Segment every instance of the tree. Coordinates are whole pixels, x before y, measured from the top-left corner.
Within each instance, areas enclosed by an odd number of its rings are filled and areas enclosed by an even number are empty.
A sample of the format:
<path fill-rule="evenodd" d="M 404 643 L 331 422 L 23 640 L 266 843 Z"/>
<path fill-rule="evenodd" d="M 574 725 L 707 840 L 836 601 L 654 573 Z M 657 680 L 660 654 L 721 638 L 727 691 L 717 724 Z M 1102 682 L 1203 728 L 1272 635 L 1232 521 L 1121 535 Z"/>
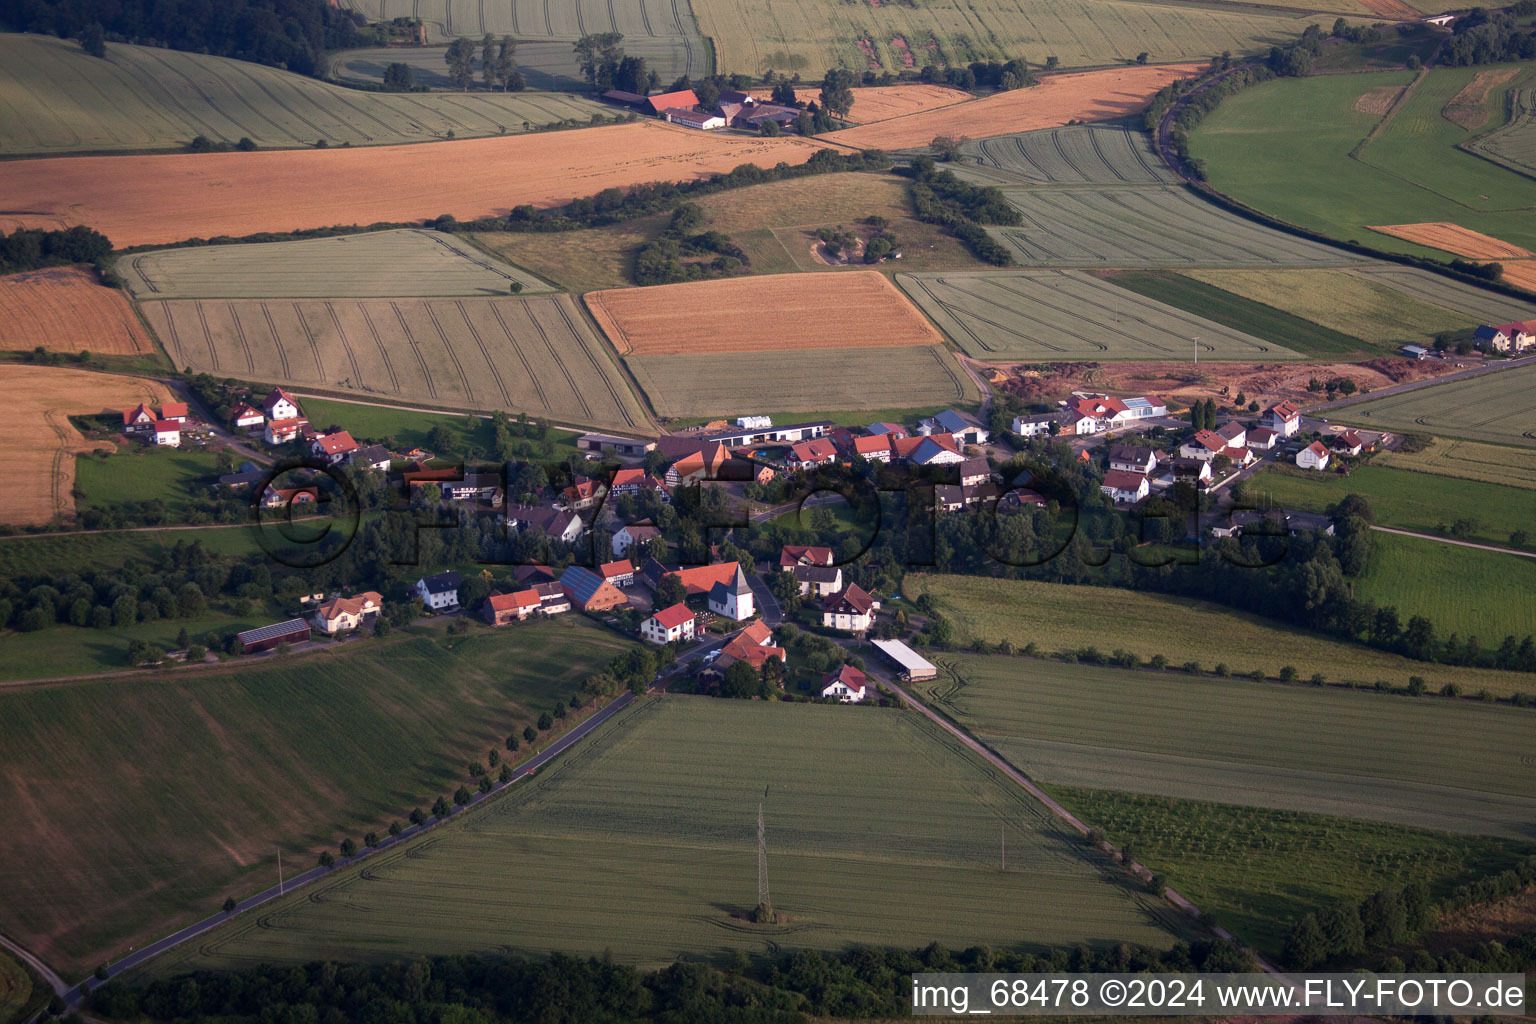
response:
<path fill-rule="evenodd" d="M 1324 937 L 1315 914 L 1308 912 L 1291 929 L 1286 938 L 1283 949 L 1283 959 L 1292 968 L 1298 970 L 1309 970 L 1321 963 L 1325 958 Z"/>
<path fill-rule="evenodd" d="M 614 87 L 613 80 L 624 56 L 621 46 L 624 36 L 617 32 L 587 34 L 573 44 L 573 51 L 578 60 L 578 65 L 587 82 L 595 91 L 602 92 Z"/>
<path fill-rule="evenodd" d="M 496 83 L 496 41 L 493 35 L 487 32 L 483 37 L 481 43 L 481 68 L 482 82 L 486 90 L 491 90 Z"/>
<path fill-rule="evenodd" d="M 398 837 L 405 829 L 397 819 L 396 821 L 392 821 L 388 829 L 388 834 L 392 837 Z"/>
<path fill-rule="evenodd" d="M 473 42 L 466 38 L 458 38 L 446 49 L 445 56 L 449 77 L 461 90 L 466 91 L 474 78 L 474 68 L 475 48 Z"/>
<path fill-rule="evenodd" d="M 720 91 L 719 87 L 706 78 L 695 85 L 693 91 L 699 102 L 700 107 L 707 111 L 713 109 L 718 103 Z"/>
<path fill-rule="evenodd" d="M 342 841 L 339 848 L 340 852 L 343 857 L 351 857 L 357 852 L 357 843 L 349 837 Z"/>
<path fill-rule="evenodd" d="M 456 790 L 453 796 L 454 803 L 460 806 L 466 805 L 472 800 L 473 795 L 468 788 L 461 785 Z"/>
<path fill-rule="evenodd" d="M 789 79 L 783 79 L 774 85 L 771 96 L 773 103 L 785 106 L 796 106 L 798 101 L 795 85 Z"/>
<path fill-rule="evenodd" d="M 106 59 L 105 40 L 105 32 L 103 26 L 98 22 L 92 22 L 81 29 L 80 40 L 82 50 L 92 57 Z"/>
<path fill-rule="evenodd" d="M 321 867 L 328 868 L 332 866 L 335 862 L 335 857 L 329 850 L 325 850 L 318 856 L 318 863 Z"/>
<path fill-rule="evenodd" d="M 440 796 L 436 798 L 432 807 L 431 812 L 434 817 L 440 818 L 444 818 L 448 816 L 450 812 L 450 808 L 447 801 L 444 797 Z"/>
<path fill-rule="evenodd" d="M 523 733 L 524 740 L 531 743 L 537 739 L 538 733 L 534 726 L 530 725 L 524 728 Z"/>
<path fill-rule="evenodd" d="M 947 162 L 951 162 L 959 159 L 961 154 L 961 147 L 965 137 L 949 135 L 940 135 L 933 138 L 930 145 L 937 159 Z"/>
<path fill-rule="evenodd" d="M 777 121 L 770 119 L 765 119 L 762 123 L 759 132 L 761 136 L 768 137 L 778 137 L 782 135 L 782 130 Z"/>
<path fill-rule="evenodd" d="M 237 901 L 232 897 L 227 897 L 222 908 L 225 914 L 232 914 L 237 907 Z M 98 968 L 98 977 L 102 977 L 106 974 L 104 968 Z"/>
<path fill-rule="evenodd" d="M 392 62 L 386 68 L 383 83 L 385 90 L 395 92 L 408 92 L 414 88 L 414 75 L 410 66 L 402 62 Z"/>
<path fill-rule="evenodd" d="M 854 73 L 848 69 L 836 68 L 827 71 L 824 77 L 819 98 L 821 107 L 829 113 L 838 116 L 845 117 L 850 113 L 854 100 L 852 89 L 856 81 Z"/>
<path fill-rule="evenodd" d="M 510 35 L 502 35 L 494 62 L 494 79 L 501 87 L 503 91 L 521 91 L 525 85 L 524 77 L 517 70 L 515 55 L 516 41 Z"/>
<path fill-rule="evenodd" d="M 656 603 L 658 608 L 670 607 L 675 604 L 684 602 L 686 598 L 686 587 L 676 575 L 668 575 L 663 577 L 656 589 Z"/>
<path fill-rule="evenodd" d="M 1149 52 L 1143 51 L 1136 56 L 1136 63 L 1139 65 L 1144 65 L 1148 63 L 1149 59 Z"/>
<path fill-rule="evenodd" d="M 537 721 L 537 727 L 539 731 L 546 731 L 551 728 L 553 724 L 553 720 L 551 716 L 548 712 L 542 712 Z"/>

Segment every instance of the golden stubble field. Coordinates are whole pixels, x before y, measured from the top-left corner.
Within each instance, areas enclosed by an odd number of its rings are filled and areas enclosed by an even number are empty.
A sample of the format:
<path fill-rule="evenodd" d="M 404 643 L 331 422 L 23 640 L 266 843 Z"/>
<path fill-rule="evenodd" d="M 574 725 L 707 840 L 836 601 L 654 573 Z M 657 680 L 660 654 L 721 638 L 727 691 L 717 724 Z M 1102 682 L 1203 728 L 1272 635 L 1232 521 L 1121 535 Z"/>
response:
<path fill-rule="evenodd" d="M 0 278 L 0 350 L 24 351 L 40 345 L 50 351 L 74 353 L 85 349 L 95 354 L 138 355 L 154 352 L 152 343 L 121 292 L 98 284 L 91 272 L 77 267 L 60 267 L 28 272 Z"/>
<path fill-rule="evenodd" d="M 719 135 L 649 121 L 560 132 L 401 146 L 241 153 L 90 157 L 13 161 L 0 164 L 0 193 L 9 211 L 5 222 L 57 228 L 61 223 L 86 224 L 106 234 L 118 247 L 170 243 L 196 237 L 235 236 L 346 224 L 412 221 L 448 214 L 462 220 L 507 213 L 513 206 L 551 207 L 607 189 L 658 181 L 684 181 L 730 171 L 741 164 L 803 163 L 824 145 L 795 137 L 761 138 Z"/>
<path fill-rule="evenodd" d="M 10 468 L 13 484 L 0 490 L 0 522 L 15 525 L 47 524 L 56 518 L 68 520 L 74 517 L 75 457 L 112 445 L 88 440 L 67 420 L 70 415 L 90 415 L 132 407 L 141 402 L 157 405 L 174 397 L 165 385 L 148 379 L 58 367 L 5 364 L 0 372 L 9 399 L 0 410 L 0 461 Z"/>

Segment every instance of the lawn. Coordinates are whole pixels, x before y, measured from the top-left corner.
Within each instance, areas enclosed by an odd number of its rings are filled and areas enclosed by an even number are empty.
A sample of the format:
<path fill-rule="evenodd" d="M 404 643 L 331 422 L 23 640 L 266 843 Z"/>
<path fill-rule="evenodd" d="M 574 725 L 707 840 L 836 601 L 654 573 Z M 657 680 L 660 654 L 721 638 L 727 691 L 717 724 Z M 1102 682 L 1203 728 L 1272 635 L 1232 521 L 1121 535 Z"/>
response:
<path fill-rule="evenodd" d="M 216 455 L 197 448 L 174 449 L 134 446 L 106 456 L 87 455 L 76 458 L 75 490 L 82 494 L 76 501 L 77 510 L 109 508 L 130 502 L 159 501 L 164 503 L 172 519 L 179 518 L 192 509 L 206 506 L 209 492 L 219 475 Z"/>
<path fill-rule="evenodd" d="M 1367 226 L 1448 221 L 1529 249 L 1536 246 L 1536 212 L 1527 178 L 1454 147 L 1472 135 L 1440 114 L 1447 101 L 1485 67 L 1438 69 L 1427 73 L 1368 145 L 1360 145 L 1383 118 L 1355 108 L 1356 101 L 1375 88 L 1407 86 L 1416 76 L 1407 71 L 1272 80 L 1230 97 L 1203 121 L 1190 140 L 1191 155 L 1204 162 L 1213 186 L 1249 205 L 1294 224 L 1389 251 L 1448 258 L 1444 252 L 1369 230 Z"/>
<path fill-rule="evenodd" d="M 210 632 L 226 635 L 290 618 L 293 610 L 269 603 L 240 616 L 217 611 L 191 619 L 166 619 L 117 628 L 97 629 L 60 625 L 32 632 L 0 632 L 0 682 L 124 671 L 129 668 L 127 650 L 130 641 L 137 639 L 165 650 L 177 649 L 176 638 L 183 627 L 195 643 L 203 643 Z"/>
<path fill-rule="evenodd" d="M 1321 511 L 1350 494 L 1360 494 L 1370 502 L 1376 524 L 1435 535 L 1463 517 L 1473 519 L 1477 524 L 1467 540 L 1505 546 L 1512 531 L 1522 529 L 1536 537 L 1536 497 L 1521 489 L 1371 465 L 1358 466 L 1348 476 L 1283 469 L 1263 471 L 1244 485 L 1250 495 L 1256 495 L 1279 507 Z"/>
<path fill-rule="evenodd" d="M 552 949 L 654 966 L 682 957 L 720 960 L 733 949 L 760 955 L 796 948 L 841 949 L 853 945 L 916 947 L 935 940 L 956 949 L 975 943 L 1026 949 L 1058 944 L 1131 942 L 1166 948 L 1174 938 L 1160 923 L 1169 912 L 1088 851 L 1067 827 L 918 714 L 891 710 L 672 696 L 645 698 L 555 764 L 475 814 L 335 877 L 156 964 L 156 973 L 247 963 L 416 956 L 497 949 L 542 956 Z M 788 919 L 758 927 L 744 919 L 757 902 L 757 817 L 760 804 L 766 825 L 767 875 L 773 907 Z M 1007 836 L 1007 871 L 999 867 L 1000 842 Z"/>
<path fill-rule="evenodd" d="M 994 644 L 1005 639 L 1021 648 L 1032 641 L 1045 653 L 1094 647 L 1105 653 L 1120 648 L 1146 659 L 1160 653 L 1176 666 L 1194 660 L 1209 669 L 1224 662 L 1235 675 L 1260 670 L 1275 678 L 1286 664 L 1295 667 L 1303 679 L 1320 672 L 1329 682 L 1353 682 L 1371 686 L 1380 679 L 1402 688 L 1414 674 L 1425 678 L 1433 689 L 1454 681 L 1471 693 L 1485 688 L 1498 697 L 1536 690 L 1529 674 L 1431 664 L 1328 638 L 1208 602 L 1111 588 L 1027 581 L 993 580 L 967 576 L 908 576 L 905 585 L 912 597 L 928 591 L 951 620 L 962 643 L 979 638 Z"/>
<path fill-rule="evenodd" d="M 416 635 L 366 642 L 349 654 L 263 661 L 233 669 L 0 691 L 0 803 L 16 811 L 0 842 L 8 887 L 0 912 L 0 927 L 71 977 L 216 909 L 226 895 L 250 893 L 274 880 L 278 849 L 290 874 L 313 864 L 318 850 L 384 827 L 465 781 L 464 767 L 576 690 L 583 679 L 626 645 L 622 639 L 574 614 L 557 620 L 452 638 Z"/>
<path fill-rule="evenodd" d="M 51 993 L 41 986 L 34 986 L 31 974 L 23 965 L 4 951 L 0 951 L 0 1024 L 4 1024 L 25 1019 L 42 1007 Z"/>
<path fill-rule="evenodd" d="M 1219 923 L 1269 955 L 1280 955 L 1288 926 L 1305 913 L 1346 901 L 1357 901 L 1381 889 L 1423 880 L 1438 897 L 1458 884 L 1507 869 L 1518 859 L 1519 846 L 1510 842 L 1317 815 L 1152 796 L 1053 786 L 1050 794 L 1085 821 L 1102 828 L 1115 843 L 1133 842 L 1137 860 L 1160 874 Z"/>
<path fill-rule="evenodd" d="M 1435 438 L 1429 447 L 1419 452 L 1383 451 L 1373 460 L 1379 465 L 1456 478 L 1536 490 L 1536 450 Z"/>
<path fill-rule="evenodd" d="M 923 686 L 938 707 L 1038 782 L 1311 813 L 1451 832 L 1536 841 L 1536 763 L 1527 757 L 1536 711 L 1511 706 L 1229 678 L 1070 664 L 1035 658 L 939 654 L 940 680 Z"/>
<path fill-rule="evenodd" d="M 1390 534 L 1376 533 L 1369 568 L 1356 584 L 1356 596 L 1381 606 L 1395 606 L 1404 622 L 1411 615 L 1422 615 L 1433 622 L 1441 639 L 1457 633 L 1463 641 L 1475 635 L 1484 648 L 1497 648 L 1507 635 L 1518 641 L 1536 632 L 1536 559 Z"/>
<path fill-rule="evenodd" d="M 438 425 L 445 427 L 454 437 L 455 447 L 447 455 L 476 449 L 482 452 L 490 450 L 495 440 L 490 418 L 442 415 L 340 401 L 305 398 L 302 403 L 306 416 L 317 425 L 338 425 L 360 439 L 393 438 L 398 450 L 405 451 L 418 447 L 429 450 L 428 435 Z M 551 428 L 546 435 L 555 442 L 554 459 L 578 454 L 574 444 L 575 432 Z M 537 449 L 540 442 L 532 442 Z"/>
<path fill-rule="evenodd" d="M 1470 378 L 1450 381 L 1338 409 L 1329 415 L 1334 420 L 1387 430 L 1420 433 L 1485 442 L 1536 447 L 1536 364 L 1528 364 Z"/>
<path fill-rule="evenodd" d="M 114 568 L 133 561 L 156 565 L 160 557 L 181 543 L 199 543 L 210 556 L 245 556 L 263 551 L 250 529 L 242 525 L 231 527 L 210 527 L 120 531 L 100 534 L 47 533 L 0 538 L 0 576 L 68 573 L 86 564 L 98 569 Z"/>

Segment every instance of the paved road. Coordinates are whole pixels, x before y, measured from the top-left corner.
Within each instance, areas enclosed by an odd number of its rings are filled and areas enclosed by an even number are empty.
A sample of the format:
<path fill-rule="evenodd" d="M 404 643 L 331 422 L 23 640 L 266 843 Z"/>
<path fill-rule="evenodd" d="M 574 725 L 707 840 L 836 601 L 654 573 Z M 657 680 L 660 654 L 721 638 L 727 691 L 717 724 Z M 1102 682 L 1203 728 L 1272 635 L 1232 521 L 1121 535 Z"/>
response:
<path fill-rule="evenodd" d="M 1086 837 L 1089 831 L 1087 826 L 1006 761 L 983 744 L 919 701 L 895 682 L 887 679 L 884 684 L 912 707 L 949 733 L 1027 792 L 1080 834 Z M 1185 897 L 1170 887 L 1165 889 L 1167 899 L 1181 910 L 1197 918 L 1200 913 L 1199 909 Z M 1250 949 L 1257 964 L 1267 973 L 1283 976 L 1279 970 Z M 1137 862 L 1130 862 L 1129 869 L 1140 878 L 1151 879 L 1152 872 Z M 1234 942 L 1240 942 L 1232 934 L 1219 926 L 1212 926 L 1212 931 L 1220 938 Z M 1109 852 L 1117 852 L 1110 845 Z"/>
<path fill-rule="evenodd" d="M 747 576 L 749 586 L 761 611 L 764 624 L 774 628 L 783 621 L 782 609 L 777 599 L 772 593 L 761 575 L 754 572 Z M 779 571 L 775 566 L 769 571 Z"/>
<path fill-rule="evenodd" d="M 1518 550 L 1510 548 L 1465 541 L 1434 535 L 1381 526 L 1371 525 L 1372 530 L 1465 547 L 1502 553 L 1529 558 L 1536 558 L 1536 552 Z"/>
<path fill-rule="evenodd" d="M 214 437 L 243 457 L 263 466 L 270 465 L 274 459 L 271 454 L 253 447 L 242 438 L 236 436 L 221 426 L 211 410 L 204 405 L 186 382 L 176 378 L 156 378 L 162 383 L 182 396 L 203 424 Z"/>
<path fill-rule="evenodd" d="M 436 819 L 406 828 L 399 837 L 385 837 L 377 848 L 365 850 L 350 858 L 340 859 L 330 868 L 316 866 L 284 880 L 281 889 L 275 885 L 239 902 L 233 914 L 220 913 L 193 924 L 137 950 L 107 967 L 109 978 L 138 967 L 152 958 L 189 940 L 204 935 L 237 916 L 329 875 L 365 858 L 438 826 L 442 821 L 451 820 L 481 804 L 489 797 L 527 778 L 633 702 L 634 695 L 626 692 L 529 760 L 517 766 L 517 775 L 508 783 L 498 784 L 487 794 L 475 793 L 469 804 L 462 808 L 454 808 L 448 819 Z M 96 982 L 90 978 L 62 993 L 70 1006 L 77 1006 Z"/>
<path fill-rule="evenodd" d="M 69 986 L 43 962 L 23 947 L 3 935 L 0 935 L 0 946 L 23 962 L 48 984 L 57 995 L 64 996 L 69 990 Z"/>
<path fill-rule="evenodd" d="M 1358 394 L 1332 401 L 1306 407 L 1305 411 L 1314 414 L 1394 395 L 1519 367 L 1536 362 L 1536 353 L 1522 358 L 1494 361 L 1474 368 L 1376 389 L 1364 394 Z"/>

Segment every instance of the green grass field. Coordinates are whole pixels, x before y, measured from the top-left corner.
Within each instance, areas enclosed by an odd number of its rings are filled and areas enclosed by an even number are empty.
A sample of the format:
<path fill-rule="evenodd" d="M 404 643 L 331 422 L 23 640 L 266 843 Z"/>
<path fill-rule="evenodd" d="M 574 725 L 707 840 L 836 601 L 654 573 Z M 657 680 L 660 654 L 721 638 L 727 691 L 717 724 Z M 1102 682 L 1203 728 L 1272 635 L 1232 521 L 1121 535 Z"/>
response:
<path fill-rule="evenodd" d="M 1525 708 L 1239 679 L 1067 664 L 1039 659 L 940 654 L 944 672 L 925 688 L 942 710 L 1039 782 L 1321 814 L 1476 835 L 1536 841 L 1536 765 L 1521 756 L 1527 751 L 1536 713 Z"/>
<path fill-rule="evenodd" d="M 791 351 L 711 354 L 708 372 L 699 372 L 699 358 L 692 355 L 629 356 L 625 360 L 660 417 L 682 417 L 737 415 L 744 405 L 759 408 L 766 403 L 797 418 L 819 409 L 884 410 L 936 406 L 972 406 L 978 401 L 977 388 L 949 351 L 939 346 L 911 346 L 895 348 L 812 349 Z M 766 381 L 776 381 L 771 395 L 764 395 Z"/>
<path fill-rule="evenodd" d="M 1360 339 L 1303 318 L 1283 309 L 1243 296 L 1186 275 L 1167 271 L 1115 271 L 1107 276 L 1116 284 L 1147 297 L 1182 309 L 1232 329 L 1264 338 L 1306 355 L 1330 357 L 1360 353 L 1365 348 Z M 1331 271 L 1276 271 L 1280 273 L 1327 274 Z"/>
<path fill-rule="evenodd" d="M 1536 490 L 1536 450 L 1435 438 L 1429 447 L 1420 452 L 1382 451 L 1373 461 L 1378 465 L 1461 479 Z"/>
<path fill-rule="evenodd" d="M 609 351 L 567 295 L 527 298 L 311 300 L 168 300 L 142 304 L 141 309 L 179 367 L 299 387 L 319 387 L 379 400 L 396 399 L 441 408 L 519 412 L 543 419 L 617 428 L 647 429 L 648 421 Z"/>
<path fill-rule="evenodd" d="M 35 988 L 29 971 L 19 962 L 4 951 L 0 951 L 0 1024 L 9 1024 L 13 1021 L 24 1020 L 45 1003 L 44 993 Z"/>
<path fill-rule="evenodd" d="M 468 296 L 507 295 L 516 281 L 525 295 L 554 290 L 535 276 L 490 257 L 463 240 L 449 234 L 422 229 L 405 229 L 286 242 L 170 249 L 139 253 L 119 258 L 115 267 L 135 299 L 208 298 Z"/>
<path fill-rule="evenodd" d="M 1248 491 L 1279 507 L 1321 511 L 1350 494 L 1360 494 L 1370 502 L 1376 524 L 1432 534 L 1462 518 L 1475 518 L 1477 526 L 1467 540 L 1503 546 L 1507 545 L 1510 532 L 1521 528 L 1536 537 L 1536 499 L 1526 490 L 1384 467 L 1373 463 L 1355 468 L 1347 477 L 1303 471 L 1269 470 L 1257 474 L 1245 485 Z"/>
<path fill-rule="evenodd" d="M 632 52 L 642 55 L 658 52 L 652 48 L 667 44 L 681 51 L 684 60 L 677 74 L 706 75 L 713 71 L 708 62 L 708 52 L 687 4 L 653 0 L 621 0 L 605 4 L 598 0 L 575 0 L 566 4 L 547 0 L 493 0 L 475 5 L 462 0 L 343 0 L 337 5 L 357 12 L 370 19 L 419 18 L 424 22 L 432 42 L 445 42 L 461 35 L 478 39 L 486 33 L 511 34 L 521 43 L 530 40 L 550 39 L 566 43 L 569 55 L 569 42 L 588 33 L 620 32 L 641 46 Z"/>
<path fill-rule="evenodd" d="M 553 39 L 529 38 L 543 26 L 542 10 L 532 19 L 518 18 L 517 31 L 508 26 L 503 15 L 512 4 L 504 0 L 482 7 L 489 32 L 516 36 L 515 60 L 529 90 L 585 93 L 587 86 L 571 43 L 581 33 L 573 32 L 569 38 Z M 445 59 L 446 45 L 349 49 L 335 54 L 330 73 L 339 82 L 381 86 L 389 63 L 403 63 L 412 69 L 414 85 L 457 92 Z M 666 85 L 685 73 L 696 79 L 710 72 L 706 48 L 679 35 L 651 36 L 623 28 L 625 35 L 623 45 L 626 55 L 644 58 L 648 70 L 656 70 Z M 463 12 L 475 19 L 479 12 L 460 3 L 455 4 L 455 30 L 461 29 Z M 350 0 L 342 5 L 361 9 L 369 17 L 377 17 L 379 5 Z M 443 0 L 430 0 L 418 8 L 425 18 L 434 6 L 442 12 Z M 429 34 L 441 39 L 444 26 L 429 21 Z M 485 31 L 474 28 L 465 31 L 478 44 Z M 551 4 L 551 10 L 558 18 L 571 8 Z M 412 16 L 413 8 L 400 0 L 400 7 L 405 16 Z M 678 9 L 690 21 L 686 6 Z M 608 31 L 607 25 L 590 31 Z M 658 0 L 646 0 L 654 8 Z M 483 88 L 478 78 L 475 88 Z"/>
<path fill-rule="evenodd" d="M 1486 442 L 1536 447 L 1536 365 L 1529 364 L 1467 379 L 1452 381 L 1338 409 L 1329 414 L 1333 420 L 1388 430 L 1421 433 Z"/>
<path fill-rule="evenodd" d="M 595 113 L 609 119 L 615 109 L 576 96 L 526 93 L 397 94 L 346 89 L 296 74 L 240 60 L 109 42 L 107 60 L 90 57 L 75 42 L 45 36 L 0 34 L 0 86 L 8 100 L 0 115 L 0 154 L 12 156 L 182 148 L 197 135 L 232 144 L 247 136 L 263 148 L 308 147 L 323 139 L 330 145 L 377 145 L 498 135 L 523 131 L 524 122 L 540 126 L 567 120 L 588 121 Z"/>
<path fill-rule="evenodd" d="M 407 450 L 418 447 L 429 450 L 428 435 L 437 425 L 442 425 L 454 435 L 457 453 L 476 449 L 489 452 L 494 442 L 494 432 L 489 418 L 437 415 L 401 409 L 362 405 L 351 402 L 304 398 L 302 408 L 313 424 L 340 425 L 358 438 L 393 438 L 400 450 Z M 554 459 L 578 454 L 574 442 L 575 432 L 550 428 L 547 436 L 555 442 Z M 539 442 L 531 442 L 537 449 Z"/>
<path fill-rule="evenodd" d="M 465 766 L 575 690 L 583 678 L 624 647 L 625 641 L 577 615 L 493 632 L 485 628 L 457 638 L 403 636 L 361 644 L 349 653 L 280 659 L 194 675 L 181 674 L 0 691 L 0 799 L 16 812 L 0 841 L 0 862 L 8 865 L 8 893 L 0 905 L 0 927 L 67 974 L 82 975 L 103 960 L 214 911 L 227 895 L 251 892 L 275 880 L 278 848 L 290 873 L 312 865 L 319 849 L 388 825 L 464 781 Z"/>
<path fill-rule="evenodd" d="M 972 357 L 993 360 L 1128 359 L 1151 360 L 1189 358 L 1198 348 L 1202 359 L 1251 361 L 1297 359 L 1299 353 L 1084 273 L 1041 270 L 900 275 L 897 281 L 926 314 Z"/>
<path fill-rule="evenodd" d="M 1191 155 L 1205 162 L 1210 183 L 1227 194 L 1290 223 L 1385 250 L 1446 258 L 1445 253 L 1370 230 L 1366 226 L 1448 221 L 1527 248 L 1536 247 L 1536 204 L 1532 203 L 1529 179 L 1456 148 L 1472 134 L 1441 115 L 1442 108 L 1482 67 L 1438 69 L 1427 73 L 1370 143 L 1356 152 L 1382 116 L 1355 110 L 1355 102 L 1371 89 L 1408 85 L 1415 76 L 1406 71 L 1274 80 L 1233 95 L 1203 121 L 1190 140 Z"/>
<path fill-rule="evenodd" d="M 552 949 L 654 965 L 684 956 L 718 959 L 733 949 L 758 954 L 796 948 L 840 949 L 855 944 L 912 947 L 935 940 L 957 948 L 974 942 L 1015 949 L 1080 942 L 1170 944 L 1158 906 L 1117 878 L 1042 807 L 914 712 L 671 696 L 643 700 L 526 785 L 521 784 L 479 813 L 263 912 L 155 966 L 155 972 L 328 957 L 369 959 L 491 949 L 544 954 Z M 788 920 L 759 928 L 742 919 L 757 902 L 756 818 L 760 800 L 764 806 L 771 902 Z M 999 842 L 1007 833 L 1008 871 L 999 870 Z"/>
<path fill-rule="evenodd" d="M 201 449 L 161 449 L 140 447 L 123 450 L 103 458 L 92 455 L 77 457 L 75 489 L 84 494 L 75 501 L 77 509 L 107 509 L 125 502 L 163 501 L 173 519 L 178 520 L 189 510 L 206 506 L 209 493 L 219 474 L 216 456 Z"/>
<path fill-rule="evenodd" d="M 1104 829 L 1114 843 L 1133 842 L 1137 860 L 1166 877 L 1170 884 L 1222 925 L 1270 955 L 1280 955 L 1289 924 L 1308 912 L 1363 898 L 1379 890 L 1424 880 L 1437 897 L 1464 881 L 1500 872 L 1517 861 L 1519 847 L 1511 842 L 1318 815 L 1052 785 L 1049 792 L 1082 819 Z"/>
<path fill-rule="evenodd" d="M 1356 583 L 1355 596 L 1382 606 L 1396 606 L 1404 622 L 1410 615 L 1422 615 L 1434 622 L 1442 640 L 1454 632 L 1464 641 L 1475 635 L 1484 649 L 1497 648 L 1506 636 L 1514 636 L 1517 641 L 1536 632 L 1536 559 L 1377 532 L 1368 569 Z"/>
<path fill-rule="evenodd" d="M 1026 581 L 1003 581 L 964 576 L 912 576 L 904 583 L 911 597 L 928 591 L 951 620 L 961 642 L 982 638 L 993 644 L 1006 639 L 1021 648 L 1032 641 L 1045 653 L 1094 647 L 1105 653 L 1122 648 L 1145 660 L 1160 653 L 1176 666 L 1193 660 L 1210 669 L 1224 662 L 1235 675 L 1261 670 L 1274 679 L 1286 664 L 1295 667 L 1303 679 L 1320 672 L 1330 682 L 1355 682 L 1371 686 L 1380 679 L 1402 688 L 1414 674 L 1425 678 L 1434 689 L 1454 681 L 1473 694 L 1483 688 L 1500 697 L 1536 689 L 1528 674 L 1430 664 L 1332 639 L 1210 603 L 1120 589 Z"/>
<path fill-rule="evenodd" d="M 1466 146 L 1481 155 L 1505 164 L 1522 173 L 1536 175 L 1536 90 L 1531 82 L 1525 81 L 1522 88 L 1508 87 L 1500 91 L 1505 94 L 1509 112 L 1508 122 L 1493 130 L 1468 141 Z"/>

